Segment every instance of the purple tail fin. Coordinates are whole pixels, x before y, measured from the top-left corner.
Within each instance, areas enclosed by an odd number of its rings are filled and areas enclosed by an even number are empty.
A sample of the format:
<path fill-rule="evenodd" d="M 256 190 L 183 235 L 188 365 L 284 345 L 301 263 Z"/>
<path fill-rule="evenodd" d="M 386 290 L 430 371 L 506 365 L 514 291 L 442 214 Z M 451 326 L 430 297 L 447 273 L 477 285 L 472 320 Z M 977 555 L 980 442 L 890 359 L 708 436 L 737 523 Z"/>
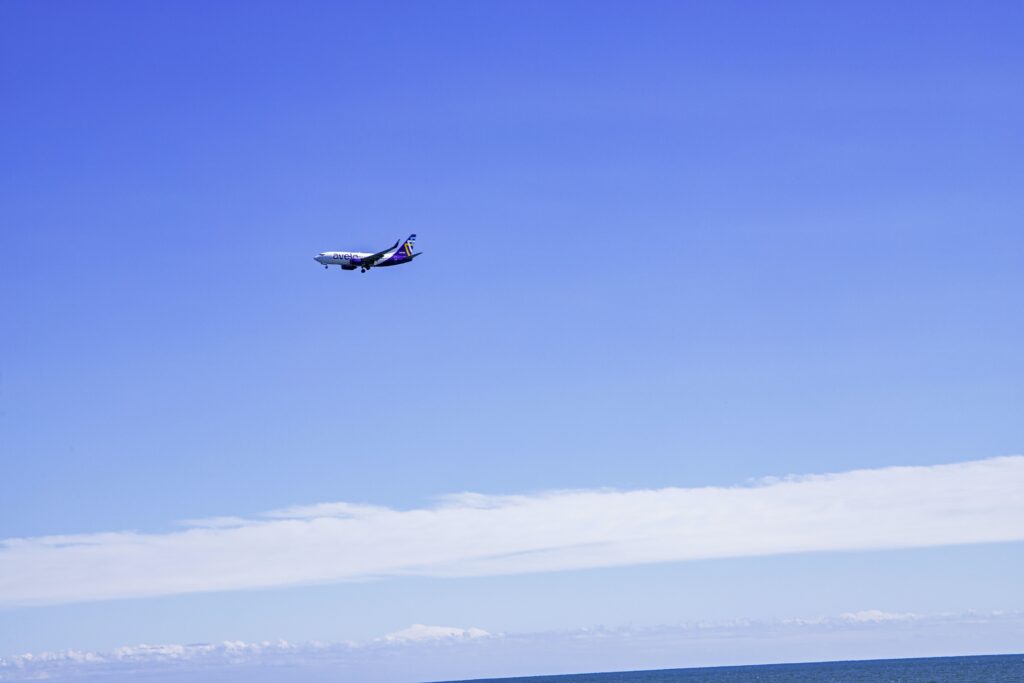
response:
<path fill-rule="evenodd" d="M 399 253 L 404 254 L 405 257 L 410 258 L 414 255 L 414 246 L 416 235 L 412 233 L 399 248 Z"/>

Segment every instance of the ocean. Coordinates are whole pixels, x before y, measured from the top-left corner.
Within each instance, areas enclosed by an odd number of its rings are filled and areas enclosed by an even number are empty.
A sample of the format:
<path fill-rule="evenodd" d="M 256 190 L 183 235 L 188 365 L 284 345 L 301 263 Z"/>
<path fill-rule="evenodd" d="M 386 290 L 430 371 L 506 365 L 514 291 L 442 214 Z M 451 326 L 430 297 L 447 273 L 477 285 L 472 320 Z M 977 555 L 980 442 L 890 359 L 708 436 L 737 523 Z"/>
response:
<path fill-rule="evenodd" d="M 784 664 L 598 673 L 489 679 L 488 683 L 965 683 L 1024 683 L 1024 654 L 1011 655 L 974 656 Z M 457 683 L 474 683 L 468 680 Z"/>

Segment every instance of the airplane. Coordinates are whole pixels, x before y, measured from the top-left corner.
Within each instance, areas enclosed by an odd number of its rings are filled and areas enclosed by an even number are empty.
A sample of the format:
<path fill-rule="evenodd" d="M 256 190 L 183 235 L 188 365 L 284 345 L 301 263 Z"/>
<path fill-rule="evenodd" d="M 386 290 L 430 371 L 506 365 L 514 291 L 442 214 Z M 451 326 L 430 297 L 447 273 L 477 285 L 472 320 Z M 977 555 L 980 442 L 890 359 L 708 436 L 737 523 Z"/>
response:
<path fill-rule="evenodd" d="M 359 267 L 364 274 L 369 268 L 399 265 L 410 262 L 423 252 L 413 252 L 416 235 L 412 234 L 399 246 L 398 240 L 392 247 L 376 253 L 338 251 L 322 252 L 313 259 L 327 268 L 331 265 L 338 265 L 344 270 L 354 270 Z"/>

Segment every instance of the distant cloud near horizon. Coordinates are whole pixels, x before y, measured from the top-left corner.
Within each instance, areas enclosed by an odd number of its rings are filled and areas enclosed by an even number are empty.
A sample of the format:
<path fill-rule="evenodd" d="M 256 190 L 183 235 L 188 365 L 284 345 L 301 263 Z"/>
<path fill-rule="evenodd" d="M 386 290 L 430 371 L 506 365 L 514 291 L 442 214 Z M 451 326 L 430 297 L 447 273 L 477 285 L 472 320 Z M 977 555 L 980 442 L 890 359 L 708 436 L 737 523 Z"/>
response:
<path fill-rule="evenodd" d="M 134 680 L 152 675 L 185 682 L 199 678 L 250 683 L 357 680 L 369 683 L 394 683 L 411 680 L 448 680 L 497 675 L 532 675 L 573 670 L 582 655 L 591 668 L 625 669 L 715 665 L 725 662 L 759 663 L 807 658 L 810 651 L 818 658 L 872 658 L 894 656 L 932 656 L 981 650 L 990 653 L 1008 652 L 1018 641 L 1013 636 L 1024 622 L 1021 612 L 967 612 L 948 614 L 913 614 L 870 610 L 812 619 L 741 620 L 689 623 L 643 628 L 582 628 L 563 631 L 490 634 L 480 629 L 417 624 L 392 634 L 362 642 L 326 642 L 292 643 L 285 640 L 257 642 L 232 641 L 196 644 L 128 645 L 105 651 L 71 650 L 0 656 L 0 681 L 67 680 Z"/>
<path fill-rule="evenodd" d="M 397 576 L 481 576 L 774 554 L 902 548 L 1024 540 L 1024 456 L 1009 456 L 945 465 L 889 468 L 768 479 L 746 486 L 617 491 L 613 490 L 555 491 L 528 495 L 492 496 L 464 493 L 443 498 L 435 507 L 408 510 L 344 503 L 329 503 L 278 510 L 254 519 L 231 517 L 192 521 L 181 531 L 159 534 L 120 532 L 11 539 L 0 542 L 0 606 L 46 604 L 373 579 Z"/>

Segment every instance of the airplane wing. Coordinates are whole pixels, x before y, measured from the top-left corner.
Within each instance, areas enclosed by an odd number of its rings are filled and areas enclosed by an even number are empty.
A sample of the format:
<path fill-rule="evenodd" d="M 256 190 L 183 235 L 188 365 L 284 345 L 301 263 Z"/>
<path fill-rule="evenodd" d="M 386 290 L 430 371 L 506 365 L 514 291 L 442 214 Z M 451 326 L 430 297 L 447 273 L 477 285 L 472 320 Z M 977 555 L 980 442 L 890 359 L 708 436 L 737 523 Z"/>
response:
<path fill-rule="evenodd" d="M 391 247 L 364 258 L 359 261 L 359 265 L 363 268 L 369 268 L 382 258 L 389 252 L 397 249 L 400 241 L 396 241 L 396 243 Z"/>

